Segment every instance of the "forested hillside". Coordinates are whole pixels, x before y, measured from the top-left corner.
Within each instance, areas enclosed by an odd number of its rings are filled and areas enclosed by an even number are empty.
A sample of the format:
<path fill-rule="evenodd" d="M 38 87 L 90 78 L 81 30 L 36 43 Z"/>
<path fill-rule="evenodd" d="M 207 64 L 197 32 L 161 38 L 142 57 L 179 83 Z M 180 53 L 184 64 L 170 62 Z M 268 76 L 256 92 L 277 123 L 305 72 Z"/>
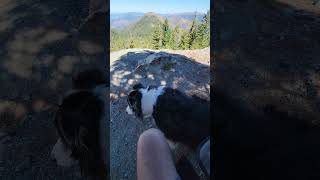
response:
<path fill-rule="evenodd" d="M 198 49 L 210 46 L 209 45 L 210 40 L 210 10 L 206 14 L 199 17 L 196 13 L 190 23 L 189 27 L 181 28 L 181 22 L 177 21 L 169 21 L 168 16 L 164 16 L 158 15 L 154 13 L 148 13 L 143 16 L 136 22 L 122 29 L 111 28 L 111 51 L 114 51 L 122 49 L 133 48 L 170 49 Z"/>

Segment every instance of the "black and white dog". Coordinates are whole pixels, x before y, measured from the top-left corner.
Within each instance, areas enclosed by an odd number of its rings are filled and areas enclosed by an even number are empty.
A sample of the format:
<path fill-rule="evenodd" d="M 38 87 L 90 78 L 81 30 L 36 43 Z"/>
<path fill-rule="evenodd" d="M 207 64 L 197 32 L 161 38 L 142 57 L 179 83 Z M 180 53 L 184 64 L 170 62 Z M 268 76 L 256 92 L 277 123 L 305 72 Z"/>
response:
<path fill-rule="evenodd" d="M 176 89 L 160 86 L 159 87 L 153 86 L 145 87 L 140 83 L 133 86 L 133 90 L 129 94 L 127 98 L 127 106 L 126 110 L 128 114 L 133 114 L 137 117 L 142 119 L 145 118 L 150 117 L 154 118 L 155 123 L 160 130 L 165 134 L 166 138 L 174 142 L 178 142 L 188 146 L 194 149 L 207 137 L 210 136 L 210 108 L 209 101 L 200 98 L 196 96 L 188 96 Z"/>
<path fill-rule="evenodd" d="M 108 135 L 107 119 L 109 110 L 107 106 L 108 104 L 106 99 L 109 95 L 109 88 L 107 79 L 102 71 L 94 69 L 81 72 L 72 78 L 72 90 L 63 97 L 61 104 L 57 110 L 54 122 L 59 136 L 57 143 L 54 146 L 51 153 L 53 159 L 61 166 L 70 166 L 78 162 L 79 164 L 83 175 L 89 177 L 105 177 L 108 173 L 108 168 L 106 168 L 108 163 L 107 150 L 109 140 L 107 135 Z"/>

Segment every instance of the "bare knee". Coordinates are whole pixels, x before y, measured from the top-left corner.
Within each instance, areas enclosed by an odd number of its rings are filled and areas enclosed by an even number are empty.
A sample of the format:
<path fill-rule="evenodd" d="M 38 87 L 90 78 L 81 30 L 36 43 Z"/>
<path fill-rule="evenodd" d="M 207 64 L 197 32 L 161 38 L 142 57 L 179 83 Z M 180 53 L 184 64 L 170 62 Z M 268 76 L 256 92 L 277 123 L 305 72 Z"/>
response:
<path fill-rule="evenodd" d="M 174 179 L 178 176 L 174 165 L 169 146 L 164 135 L 160 130 L 152 128 L 143 132 L 140 136 L 138 141 L 137 154 L 137 175 L 139 180 L 152 179 L 156 180 L 163 179 Z"/>
<path fill-rule="evenodd" d="M 161 145 L 166 142 L 165 138 L 163 134 L 160 130 L 153 128 L 152 128 L 143 132 L 140 136 L 138 142 L 138 147 L 145 149 L 145 148 L 149 147 L 153 147 L 155 148 L 159 146 L 163 146 Z"/>
<path fill-rule="evenodd" d="M 153 128 L 152 128 L 145 131 L 140 135 L 137 146 L 137 150 L 138 156 L 146 156 L 156 158 L 154 157 L 161 156 L 171 156 L 171 151 L 166 139 L 164 135 L 160 130 Z"/>

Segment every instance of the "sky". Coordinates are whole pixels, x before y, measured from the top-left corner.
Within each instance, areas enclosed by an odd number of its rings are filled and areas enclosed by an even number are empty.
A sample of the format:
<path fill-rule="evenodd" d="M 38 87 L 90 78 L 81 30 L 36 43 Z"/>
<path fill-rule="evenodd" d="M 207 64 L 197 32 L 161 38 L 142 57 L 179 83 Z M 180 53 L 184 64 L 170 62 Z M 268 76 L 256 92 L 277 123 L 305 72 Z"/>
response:
<path fill-rule="evenodd" d="M 196 12 L 194 11 L 206 13 L 205 12 L 210 9 L 210 0 L 111 0 L 110 3 L 110 9 L 111 13 L 134 12 L 140 12 L 147 13 L 145 12 L 166 13 L 171 13 L 192 12 Z"/>

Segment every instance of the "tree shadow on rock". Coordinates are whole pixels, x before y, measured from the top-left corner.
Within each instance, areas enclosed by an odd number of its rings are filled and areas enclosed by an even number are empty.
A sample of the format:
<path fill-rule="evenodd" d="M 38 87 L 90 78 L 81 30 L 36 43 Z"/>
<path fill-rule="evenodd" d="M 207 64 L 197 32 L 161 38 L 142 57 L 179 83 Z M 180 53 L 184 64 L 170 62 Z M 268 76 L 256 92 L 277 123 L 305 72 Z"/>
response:
<path fill-rule="evenodd" d="M 209 74 L 209 66 L 199 63 L 182 55 L 160 52 L 155 53 L 151 51 L 144 51 L 142 52 L 130 52 L 120 57 L 120 59 L 116 61 L 111 65 L 110 74 L 111 90 L 113 93 L 122 92 L 127 92 L 132 89 L 132 85 L 139 82 L 147 86 L 150 85 L 162 85 L 179 89 L 184 92 L 189 93 L 196 90 L 203 92 L 202 96 L 207 97 L 209 96 L 209 87 L 208 87 L 210 79 Z M 151 63 L 145 62 L 145 59 L 153 55 L 156 55 Z"/>

